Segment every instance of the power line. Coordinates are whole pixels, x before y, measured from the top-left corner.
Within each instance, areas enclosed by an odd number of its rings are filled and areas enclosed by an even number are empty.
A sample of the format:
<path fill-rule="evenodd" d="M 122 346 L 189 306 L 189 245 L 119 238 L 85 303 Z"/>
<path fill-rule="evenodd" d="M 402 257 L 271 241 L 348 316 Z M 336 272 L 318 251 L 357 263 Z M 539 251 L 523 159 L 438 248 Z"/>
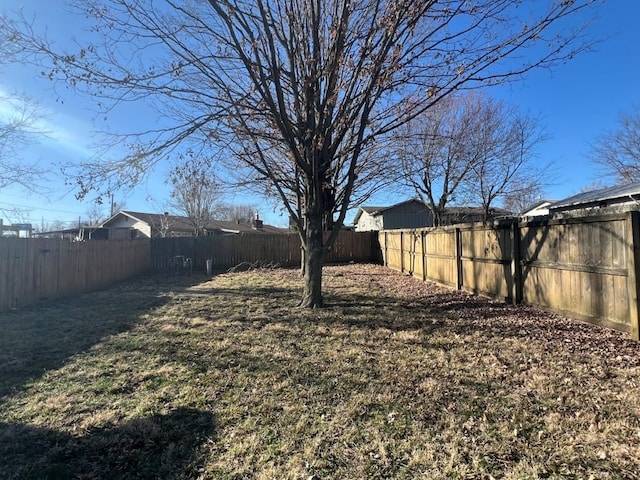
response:
<path fill-rule="evenodd" d="M 77 215 L 81 215 L 85 213 L 78 211 L 69 211 L 56 209 L 52 209 L 38 206 L 19 204 L 0 201 L 0 205 L 5 205 L 11 207 L 24 208 L 34 210 L 39 210 L 57 213 L 63 213 Z"/>

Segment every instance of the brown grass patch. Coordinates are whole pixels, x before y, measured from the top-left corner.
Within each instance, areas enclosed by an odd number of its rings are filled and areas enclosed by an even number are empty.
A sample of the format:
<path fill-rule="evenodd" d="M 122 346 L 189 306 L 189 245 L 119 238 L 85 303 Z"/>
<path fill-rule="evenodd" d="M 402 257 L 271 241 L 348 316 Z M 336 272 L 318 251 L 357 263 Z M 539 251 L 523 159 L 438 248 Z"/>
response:
<path fill-rule="evenodd" d="M 296 270 L 264 270 L 205 277 L 148 278 L 76 299 L 3 314 L 0 321 L 0 469 L 7 478 L 227 478 L 408 478 L 640 478 L 640 345 L 621 334 L 524 307 L 515 307 L 423 283 L 375 265 L 327 266 L 325 280 L 327 308 L 315 311 L 294 309 L 301 283 Z"/>

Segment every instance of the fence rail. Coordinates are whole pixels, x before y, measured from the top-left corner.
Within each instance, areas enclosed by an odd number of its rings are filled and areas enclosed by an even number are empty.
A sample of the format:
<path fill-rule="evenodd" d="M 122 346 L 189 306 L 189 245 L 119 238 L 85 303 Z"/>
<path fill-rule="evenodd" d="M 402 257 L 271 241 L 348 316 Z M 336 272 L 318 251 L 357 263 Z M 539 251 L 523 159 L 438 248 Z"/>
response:
<path fill-rule="evenodd" d="M 385 265 L 422 279 L 516 303 L 523 302 L 629 333 L 635 340 L 640 340 L 640 331 L 638 322 L 640 225 L 638 211 L 623 214 L 555 220 L 520 222 L 516 220 L 482 224 L 470 224 L 432 229 L 382 231 L 379 238 Z"/>
<path fill-rule="evenodd" d="M 73 295 L 106 287 L 116 282 L 148 271 L 150 265 L 149 242 L 145 240 L 93 240 L 89 242 L 71 242 L 67 240 L 55 239 L 0 238 L 0 311 L 32 304 L 41 300 Z"/>

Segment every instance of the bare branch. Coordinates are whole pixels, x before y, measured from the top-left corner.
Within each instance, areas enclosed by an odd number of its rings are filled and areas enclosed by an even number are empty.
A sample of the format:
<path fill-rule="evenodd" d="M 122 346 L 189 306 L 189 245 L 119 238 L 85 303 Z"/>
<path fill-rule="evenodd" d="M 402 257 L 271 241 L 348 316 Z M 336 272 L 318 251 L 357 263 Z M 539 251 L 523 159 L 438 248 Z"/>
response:
<path fill-rule="evenodd" d="M 602 173 L 620 183 L 631 183 L 640 180 L 640 105 L 636 105 L 630 112 L 621 113 L 618 120 L 618 126 L 616 130 L 605 132 L 596 139 L 592 145 L 591 157 L 593 162 L 602 168 Z"/>
<path fill-rule="evenodd" d="M 107 162 L 88 163 L 77 178 L 81 194 L 98 187 L 113 172 L 134 182 L 158 163 L 187 150 L 224 152 L 237 172 L 246 172 L 266 190 L 277 194 L 299 229 L 308 265 L 303 305 L 320 306 L 322 260 L 334 241 L 354 198 L 364 198 L 378 186 L 373 181 L 380 170 L 378 153 L 385 136 L 432 108 L 455 92 L 508 81 L 534 69 L 555 66 L 589 47 L 582 15 L 594 3 L 589 0 L 554 1 L 529 11 L 525 2 L 509 0 L 227 0 L 156 0 L 75 0 L 79 9 L 96 23 L 91 41 L 72 52 L 56 51 L 24 18 L 0 22 L 0 40 L 20 45 L 24 60 L 44 64 L 44 76 L 90 94 L 106 113 L 126 102 L 150 102 L 158 111 L 157 129 L 125 133 L 115 141 L 120 145 L 130 145 L 129 153 Z M 322 229 L 334 229 L 326 241 Z"/>

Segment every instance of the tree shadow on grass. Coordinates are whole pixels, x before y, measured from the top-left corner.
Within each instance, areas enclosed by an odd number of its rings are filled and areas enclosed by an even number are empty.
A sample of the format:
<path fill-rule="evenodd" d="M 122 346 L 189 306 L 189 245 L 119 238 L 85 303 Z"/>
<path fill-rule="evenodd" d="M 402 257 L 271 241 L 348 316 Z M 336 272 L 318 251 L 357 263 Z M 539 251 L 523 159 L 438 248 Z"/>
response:
<path fill-rule="evenodd" d="M 170 301 L 169 291 L 203 282 L 206 277 L 181 277 L 175 280 L 155 276 L 140 278 L 122 283 L 108 289 L 75 297 L 45 302 L 18 310 L 0 313 L 0 402 L 19 391 L 26 384 L 49 370 L 60 368 L 73 356 L 89 349 L 106 337 L 130 330 L 138 323 L 144 314 Z"/>
<path fill-rule="evenodd" d="M 159 414 L 135 420 L 120 426 L 91 431 L 83 436 L 77 437 L 51 429 L 15 424 L 0 424 L 0 469 L 3 478 L 38 479 L 98 478 L 121 479 L 180 479 L 197 477 L 201 459 L 197 452 L 200 446 L 215 436 L 215 418 L 210 412 L 181 408 L 164 415 Z"/>

